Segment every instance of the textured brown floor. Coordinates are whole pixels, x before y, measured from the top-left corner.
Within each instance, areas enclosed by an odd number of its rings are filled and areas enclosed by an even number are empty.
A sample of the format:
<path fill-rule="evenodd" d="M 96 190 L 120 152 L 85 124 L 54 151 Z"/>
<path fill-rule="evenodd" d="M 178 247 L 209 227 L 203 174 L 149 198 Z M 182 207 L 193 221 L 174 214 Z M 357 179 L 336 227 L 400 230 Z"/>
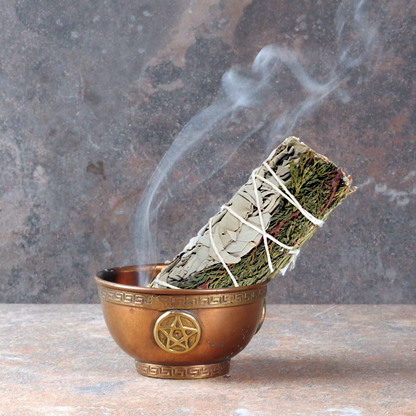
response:
<path fill-rule="evenodd" d="M 229 376 L 206 380 L 178 381 L 151 379 L 140 376 L 136 373 L 133 360 L 122 352 L 113 341 L 105 326 L 99 305 L 0 305 L 0 415 L 151 415 L 211 415 L 264 416 L 268 415 L 297 416 L 416 416 L 416 307 L 411 305 L 399 306 L 322 306 L 270 305 L 264 326 L 246 349 L 233 360 Z"/>

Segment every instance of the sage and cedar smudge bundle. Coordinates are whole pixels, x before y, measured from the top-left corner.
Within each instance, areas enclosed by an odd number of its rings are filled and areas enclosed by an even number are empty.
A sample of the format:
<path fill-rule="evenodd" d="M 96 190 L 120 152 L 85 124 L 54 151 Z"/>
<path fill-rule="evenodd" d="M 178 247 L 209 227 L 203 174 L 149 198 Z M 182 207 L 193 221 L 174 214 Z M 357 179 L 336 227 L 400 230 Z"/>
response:
<path fill-rule="evenodd" d="M 273 277 L 280 271 L 284 273 L 289 267 L 293 267 L 295 258 L 303 244 L 312 237 L 318 227 L 290 201 L 275 189 L 283 189 L 282 182 L 303 209 L 315 217 L 315 223 L 326 219 L 335 207 L 357 188 L 351 187 L 351 177 L 347 177 L 343 171 L 323 156 L 318 154 L 294 137 L 288 137 L 269 157 L 262 166 L 255 170 L 249 179 L 223 208 L 198 233 L 185 248 L 157 277 L 150 285 L 154 287 L 174 287 L 186 289 L 205 288 L 215 289 L 237 285 L 246 286 L 262 282 Z M 263 229 L 269 236 L 265 242 Z"/>

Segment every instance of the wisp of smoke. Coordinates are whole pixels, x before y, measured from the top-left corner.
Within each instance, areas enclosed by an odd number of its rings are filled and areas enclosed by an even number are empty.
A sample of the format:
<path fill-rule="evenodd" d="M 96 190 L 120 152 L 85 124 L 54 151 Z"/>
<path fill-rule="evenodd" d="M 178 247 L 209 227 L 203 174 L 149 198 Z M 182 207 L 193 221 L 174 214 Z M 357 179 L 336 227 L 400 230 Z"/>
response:
<path fill-rule="evenodd" d="M 242 170 L 234 166 L 230 169 L 229 165 L 236 154 L 250 142 L 250 149 L 257 144 L 251 140 L 261 131 L 262 142 L 249 160 L 259 165 L 271 150 L 298 125 L 320 106 L 329 95 L 336 93 L 343 102 L 348 102 L 349 98 L 345 91 L 340 91 L 339 85 L 347 80 L 351 71 L 364 63 L 376 50 L 376 27 L 370 23 L 364 0 L 354 1 L 342 1 L 334 17 L 338 51 L 325 82 L 314 79 L 303 66 L 300 57 L 292 50 L 269 44 L 259 52 L 250 68 L 232 68 L 223 75 L 221 87 L 214 102 L 190 120 L 176 138 L 157 166 L 146 187 L 137 210 L 135 221 L 135 241 L 138 265 L 153 264 L 161 260 L 158 248 L 158 222 L 161 212 L 165 210 L 169 202 L 186 199 L 190 206 L 198 199 L 198 190 L 225 168 L 243 175 L 244 181 L 251 168 L 246 167 Z M 213 195 L 211 206 L 207 200 L 206 209 L 201 214 L 201 226 L 225 200 L 217 201 L 220 195 Z M 288 93 L 284 87 L 289 76 L 297 81 L 298 91 Z M 184 222 L 184 235 L 176 238 L 190 238 L 197 230 L 187 230 Z M 140 285 L 147 285 L 148 276 L 141 275 Z M 182 247 L 187 242 L 182 240 Z"/>

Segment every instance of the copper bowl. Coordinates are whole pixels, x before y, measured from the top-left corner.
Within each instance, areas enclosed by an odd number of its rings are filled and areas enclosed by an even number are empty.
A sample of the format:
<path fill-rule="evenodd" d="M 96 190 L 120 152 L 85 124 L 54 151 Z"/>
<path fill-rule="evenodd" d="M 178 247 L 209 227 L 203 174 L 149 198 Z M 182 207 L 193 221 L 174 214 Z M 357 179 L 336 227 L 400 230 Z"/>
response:
<path fill-rule="evenodd" d="M 196 379 L 220 376 L 228 373 L 231 359 L 244 349 L 261 326 L 265 315 L 265 299 L 267 288 L 267 282 L 256 285 L 236 288 L 191 290 L 176 289 L 157 289 L 138 286 L 139 272 L 145 270 L 156 276 L 165 265 L 143 266 L 132 266 L 103 270 L 95 276 L 107 327 L 117 344 L 128 354 L 135 358 L 137 371 L 144 376 L 173 379 Z"/>

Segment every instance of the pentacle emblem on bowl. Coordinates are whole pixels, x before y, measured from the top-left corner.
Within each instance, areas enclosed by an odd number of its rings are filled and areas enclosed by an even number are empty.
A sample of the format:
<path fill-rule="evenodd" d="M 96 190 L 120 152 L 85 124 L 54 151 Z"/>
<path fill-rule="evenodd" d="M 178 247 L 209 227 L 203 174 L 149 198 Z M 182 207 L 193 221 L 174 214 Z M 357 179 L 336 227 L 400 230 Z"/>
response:
<path fill-rule="evenodd" d="M 157 344 L 165 351 L 178 354 L 187 352 L 193 349 L 199 342 L 201 334 L 201 329 L 198 321 L 195 317 L 188 313 L 180 311 L 168 311 L 159 317 L 154 326 L 154 337 Z"/>

